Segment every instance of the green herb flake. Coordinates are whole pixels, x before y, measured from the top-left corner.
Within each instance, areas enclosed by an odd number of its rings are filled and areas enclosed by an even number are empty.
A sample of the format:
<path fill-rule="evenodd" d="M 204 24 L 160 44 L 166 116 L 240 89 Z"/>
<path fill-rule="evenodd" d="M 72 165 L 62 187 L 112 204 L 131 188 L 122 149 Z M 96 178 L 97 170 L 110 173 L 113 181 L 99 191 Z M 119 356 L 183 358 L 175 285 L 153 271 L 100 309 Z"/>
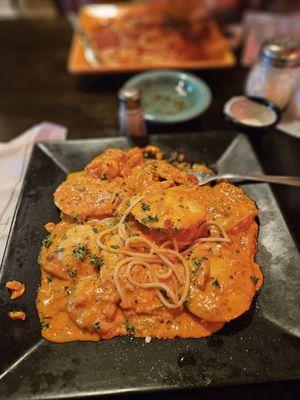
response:
<path fill-rule="evenodd" d="M 201 266 L 202 262 L 203 261 L 199 258 L 194 258 L 192 261 L 195 266 L 192 270 L 191 273 L 194 277 L 198 272 Z"/>
<path fill-rule="evenodd" d="M 42 330 L 43 329 L 47 329 L 51 326 L 50 325 L 48 321 L 43 321 L 45 320 L 41 321 Z"/>
<path fill-rule="evenodd" d="M 45 248 L 49 248 L 50 247 L 52 243 L 52 239 L 51 239 L 50 235 L 48 236 L 45 238 L 44 238 L 42 243 Z"/>
<path fill-rule="evenodd" d="M 134 336 L 135 332 L 135 330 L 132 324 L 128 321 L 126 321 L 125 326 L 125 328 L 127 332 L 130 336 Z"/>
<path fill-rule="evenodd" d="M 215 288 L 220 289 L 220 285 L 218 280 L 216 279 L 215 278 L 212 282 L 212 284 Z"/>
<path fill-rule="evenodd" d="M 62 247 L 58 247 L 54 250 L 55 252 L 56 253 L 64 252 L 64 248 Z"/>
<path fill-rule="evenodd" d="M 67 286 L 64 287 L 65 292 L 69 295 L 71 294 L 71 289 Z"/>
<path fill-rule="evenodd" d="M 153 216 L 148 216 L 142 219 L 142 223 L 145 224 L 154 223 L 159 221 L 159 219 L 157 215 Z"/>
<path fill-rule="evenodd" d="M 92 227 L 93 232 L 95 233 L 99 233 L 99 229 L 96 227 Z"/>
<path fill-rule="evenodd" d="M 194 257 L 193 262 L 196 266 L 201 266 L 202 262 L 203 261 L 199 258 L 195 258 Z"/>
<path fill-rule="evenodd" d="M 141 203 L 141 207 L 143 211 L 150 211 L 150 206 L 147 204 L 143 202 Z"/>
<path fill-rule="evenodd" d="M 204 386 L 209 386 L 211 383 L 211 379 L 208 377 L 204 377 L 203 380 Z"/>
<path fill-rule="evenodd" d="M 120 219 L 117 219 L 112 222 L 112 227 L 117 225 L 118 223 L 119 225 Z"/>
<path fill-rule="evenodd" d="M 139 233 L 135 232 L 131 232 L 130 236 L 133 237 L 138 237 L 141 235 Z"/>
<path fill-rule="evenodd" d="M 73 254 L 77 262 L 82 262 L 86 255 L 90 253 L 90 251 L 87 246 L 83 244 L 79 244 L 78 246 L 73 249 Z"/>
<path fill-rule="evenodd" d="M 98 256 L 94 254 L 91 254 L 89 260 L 89 261 L 95 268 L 99 270 L 103 265 L 104 264 L 104 260 L 102 256 Z"/>
<path fill-rule="evenodd" d="M 119 245 L 116 244 L 109 246 L 113 249 L 118 249 L 121 247 Z"/>
<path fill-rule="evenodd" d="M 69 275 L 72 277 L 74 277 L 77 273 L 77 269 L 75 268 L 73 268 L 69 271 Z"/>
<path fill-rule="evenodd" d="M 100 329 L 100 322 L 97 322 L 93 324 L 94 329 L 97 331 Z"/>
<path fill-rule="evenodd" d="M 53 278 L 51 275 L 47 275 L 47 279 L 46 277 L 48 283 L 52 282 Z"/>
<path fill-rule="evenodd" d="M 259 282 L 257 281 L 260 279 L 255 276 L 251 276 L 250 278 L 253 284 L 255 285 Z"/>

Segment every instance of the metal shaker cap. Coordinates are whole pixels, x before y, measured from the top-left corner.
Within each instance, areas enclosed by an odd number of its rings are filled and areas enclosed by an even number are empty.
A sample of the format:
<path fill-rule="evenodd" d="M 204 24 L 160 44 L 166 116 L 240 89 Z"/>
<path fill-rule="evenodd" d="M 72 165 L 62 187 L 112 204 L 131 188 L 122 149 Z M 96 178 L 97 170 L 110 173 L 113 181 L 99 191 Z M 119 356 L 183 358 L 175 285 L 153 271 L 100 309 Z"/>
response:
<path fill-rule="evenodd" d="M 141 94 L 138 88 L 137 88 L 133 86 L 123 86 L 119 91 L 118 93 L 119 101 L 125 104 L 126 108 L 131 110 L 136 109 L 141 107 Z"/>
<path fill-rule="evenodd" d="M 263 61 L 272 65 L 276 67 L 283 68 L 291 68 L 300 66 L 300 40 L 294 36 L 282 35 L 267 40 L 263 43 L 261 51 L 261 57 Z"/>

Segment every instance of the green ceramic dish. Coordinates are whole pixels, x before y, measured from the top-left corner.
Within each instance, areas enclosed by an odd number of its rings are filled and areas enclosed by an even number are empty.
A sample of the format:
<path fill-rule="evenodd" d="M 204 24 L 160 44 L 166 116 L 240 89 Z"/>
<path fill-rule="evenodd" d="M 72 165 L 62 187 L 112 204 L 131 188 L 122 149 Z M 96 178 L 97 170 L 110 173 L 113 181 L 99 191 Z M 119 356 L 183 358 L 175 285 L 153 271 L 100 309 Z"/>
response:
<path fill-rule="evenodd" d="M 142 105 L 144 112 L 144 116 L 146 120 L 166 124 L 186 121 L 194 118 L 205 111 L 211 103 L 212 97 L 210 89 L 204 81 L 194 75 L 180 71 L 160 70 L 158 71 L 152 71 L 139 74 L 133 77 L 126 82 L 125 86 L 135 86 L 139 88 L 142 94 Z"/>

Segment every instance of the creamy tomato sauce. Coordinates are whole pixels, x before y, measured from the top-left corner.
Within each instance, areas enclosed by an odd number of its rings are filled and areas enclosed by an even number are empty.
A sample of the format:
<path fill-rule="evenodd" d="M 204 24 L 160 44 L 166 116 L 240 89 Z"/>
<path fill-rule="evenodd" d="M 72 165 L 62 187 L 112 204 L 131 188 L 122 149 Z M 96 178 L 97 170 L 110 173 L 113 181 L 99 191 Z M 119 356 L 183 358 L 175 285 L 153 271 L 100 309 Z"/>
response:
<path fill-rule="evenodd" d="M 42 328 L 42 336 L 49 341 L 66 342 L 78 340 L 95 341 L 121 335 L 162 338 L 198 338 L 207 336 L 222 328 L 225 323 L 239 316 L 248 310 L 257 291 L 263 283 L 263 276 L 255 258 L 258 226 L 254 218 L 259 214 L 255 203 L 244 194 L 243 190 L 227 182 L 210 185 L 200 186 L 191 169 L 206 169 L 200 165 L 191 165 L 179 160 L 167 161 L 158 147 L 149 146 L 127 150 L 109 149 L 94 159 L 81 171 L 70 174 L 54 193 L 55 204 L 61 211 L 61 221 L 57 223 L 50 222 L 45 226 L 48 233 L 43 242 L 39 257 L 41 272 L 41 285 L 37 298 L 37 306 Z"/>

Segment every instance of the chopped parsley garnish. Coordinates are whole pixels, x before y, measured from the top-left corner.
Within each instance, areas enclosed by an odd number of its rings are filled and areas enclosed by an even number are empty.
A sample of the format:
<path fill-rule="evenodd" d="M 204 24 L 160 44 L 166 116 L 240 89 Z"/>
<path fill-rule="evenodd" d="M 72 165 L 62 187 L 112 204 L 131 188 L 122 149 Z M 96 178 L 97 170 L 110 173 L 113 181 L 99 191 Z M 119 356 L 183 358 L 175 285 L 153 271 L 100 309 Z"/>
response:
<path fill-rule="evenodd" d="M 77 262 L 82 262 L 86 255 L 90 253 L 90 251 L 87 246 L 83 244 L 79 244 L 78 246 L 73 249 L 73 254 Z"/>
<path fill-rule="evenodd" d="M 69 271 L 69 275 L 72 277 L 74 277 L 77 273 L 77 269 L 75 268 L 73 268 Z"/>
<path fill-rule="evenodd" d="M 260 278 L 258 278 L 255 276 L 251 276 L 250 278 L 253 284 L 256 285 L 259 279 Z"/>
<path fill-rule="evenodd" d="M 142 210 L 146 211 L 150 211 L 150 206 L 147 204 L 143 202 L 142 201 L 141 206 Z"/>
<path fill-rule="evenodd" d="M 57 253 L 64 252 L 64 248 L 62 247 L 59 248 L 59 247 L 55 249 L 55 253 Z"/>
<path fill-rule="evenodd" d="M 159 221 L 159 219 L 157 215 L 153 216 L 149 215 L 151 216 L 148 216 L 142 219 L 142 222 L 145 224 L 154 223 Z"/>
<path fill-rule="evenodd" d="M 64 286 L 66 287 L 64 288 L 66 292 L 68 295 L 71 294 L 71 290 L 68 286 Z"/>
<path fill-rule="evenodd" d="M 99 229 L 96 227 L 92 227 L 93 232 L 95 233 L 99 233 Z"/>
<path fill-rule="evenodd" d="M 53 278 L 51 275 L 47 275 L 47 281 L 48 283 L 52 282 Z"/>
<path fill-rule="evenodd" d="M 211 384 L 211 379 L 208 377 L 204 377 L 203 380 L 204 386 L 207 386 Z"/>
<path fill-rule="evenodd" d="M 220 289 L 220 285 L 218 280 L 216 279 L 215 278 L 212 282 L 212 284 L 215 288 Z"/>
<path fill-rule="evenodd" d="M 202 262 L 203 261 L 199 258 L 194 258 L 193 261 L 196 266 L 201 266 Z"/>
<path fill-rule="evenodd" d="M 52 239 L 51 239 L 50 235 L 48 236 L 45 238 L 44 238 L 42 243 L 45 248 L 49 248 L 50 247 L 52 243 Z"/>
<path fill-rule="evenodd" d="M 197 257 L 198 258 L 195 258 L 192 260 L 195 265 L 195 266 L 192 270 L 192 272 L 191 270 L 192 275 L 196 275 L 198 272 L 201 266 L 202 262 L 202 260 L 201 259 Z"/>
<path fill-rule="evenodd" d="M 130 336 L 134 336 L 135 332 L 135 330 L 132 324 L 128 321 L 126 321 L 125 326 L 125 328 L 127 332 Z"/>
<path fill-rule="evenodd" d="M 47 329 L 51 326 L 50 325 L 48 321 L 43 321 L 45 320 L 41 321 L 42 330 L 43 329 Z"/>
<path fill-rule="evenodd" d="M 116 244 L 114 245 L 109 246 L 114 249 L 119 249 L 120 247 L 120 246 Z"/>
<path fill-rule="evenodd" d="M 100 322 L 97 322 L 93 324 L 94 329 L 97 331 L 100 329 Z"/>
<path fill-rule="evenodd" d="M 120 221 L 120 219 L 117 219 L 112 222 L 112 226 L 116 226 Z"/>
<path fill-rule="evenodd" d="M 103 265 L 104 264 L 104 260 L 102 256 L 98 256 L 94 254 L 91 254 L 89 260 L 89 261 L 95 268 L 99 270 Z"/>
<path fill-rule="evenodd" d="M 131 232 L 130 235 L 132 237 L 138 237 L 141 235 L 139 233 L 135 232 Z"/>

